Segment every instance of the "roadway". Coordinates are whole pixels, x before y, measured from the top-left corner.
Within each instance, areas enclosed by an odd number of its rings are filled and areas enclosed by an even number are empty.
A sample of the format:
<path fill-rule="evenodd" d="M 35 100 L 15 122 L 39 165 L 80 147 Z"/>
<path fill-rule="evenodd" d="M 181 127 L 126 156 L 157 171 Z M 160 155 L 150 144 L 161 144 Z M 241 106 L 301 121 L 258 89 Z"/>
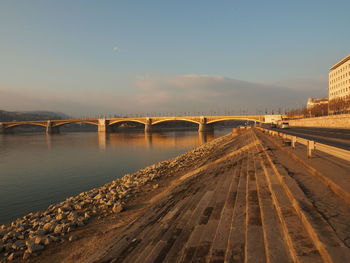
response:
<path fill-rule="evenodd" d="M 342 148 L 343 149 L 350 150 L 350 129 L 342 129 L 320 128 L 297 127 L 293 127 L 286 129 L 272 128 L 268 126 L 263 127 L 273 130 L 283 132 L 288 134 L 293 135 L 318 142 L 336 147 Z"/>

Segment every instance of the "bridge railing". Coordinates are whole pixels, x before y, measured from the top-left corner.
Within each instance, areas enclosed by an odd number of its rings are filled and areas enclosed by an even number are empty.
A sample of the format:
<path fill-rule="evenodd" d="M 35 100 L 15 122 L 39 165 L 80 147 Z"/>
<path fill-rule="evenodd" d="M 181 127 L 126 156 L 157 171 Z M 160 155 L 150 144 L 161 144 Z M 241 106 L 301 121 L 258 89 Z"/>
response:
<path fill-rule="evenodd" d="M 350 151 L 336 147 L 321 143 L 310 140 L 281 132 L 267 129 L 261 127 L 257 127 L 257 128 L 265 133 L 269 134 L 273 136 L 277 136 L 290 141 L 292 147 L 295 148 L 295 143 L 299 143 L 306 146 L 307 148 L 307 155 L 310 159 L 312 156 L 314 151 L 317 150 L 336 157 L 347 161 L 350 161 Z"/>

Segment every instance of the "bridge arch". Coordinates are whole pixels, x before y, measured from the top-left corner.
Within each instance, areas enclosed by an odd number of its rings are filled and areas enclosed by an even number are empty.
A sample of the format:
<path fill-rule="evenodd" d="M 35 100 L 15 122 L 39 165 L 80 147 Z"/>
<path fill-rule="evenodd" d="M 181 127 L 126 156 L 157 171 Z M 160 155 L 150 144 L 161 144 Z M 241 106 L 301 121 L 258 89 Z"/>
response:
<path fill-rule="evenodd" d="M 153 125 L 166 122 L 176 121 L 180 121 L 194 123 L 199 125 L 200 123 L 200 122 L 195 120 L 183 118 L 171 118 L 167 119 L 163 119 L 152 122 L 152 126 Z"/>
<path fill-rule="evenodd" d="M 87 124 L 96 125 L 97 127 L 98 123 L 97 122 L 91 121 L 84 121 L 78 120 L 80 121 L 66 121 L 55 123 L 53 123 L 52 127 L 60 127 L 65 125 L 72 124 L 77 123 L 75 124 L 83 123 Z"/>
<path fill-rule="evenodd" d="M 108 125 L 110 126 L 121 123 L 125 123 L 129 122 L 134 123 L 139 123 L 145 125 L 146 125 L 146 123 L 140 120 L 132 120 L 126 119 L 128 120 L 120 120 L 110 121 Z"/>
<path fill-rule="evenodd" d="M 44 123 L 39 123 L 30 122 L 26 123 L 12 123 L 5 126 L 6 130 L 8 128 L 13 128 L 23 126 L 39 126 L 44 127 L 48 126 Z"/>
<path fill-rule="evenodd" d="M 221 118 L 208 121 L 207 120 L 207 124 L 211 124 L 224 121 L 230 121 L 234 120 L 239 121 L 239 120 L 244 121 L 261 122 L 263 121 L 257 119 L 251 118 L 247 118 L 231 117 L 224 117 L 226 118 Z"/>

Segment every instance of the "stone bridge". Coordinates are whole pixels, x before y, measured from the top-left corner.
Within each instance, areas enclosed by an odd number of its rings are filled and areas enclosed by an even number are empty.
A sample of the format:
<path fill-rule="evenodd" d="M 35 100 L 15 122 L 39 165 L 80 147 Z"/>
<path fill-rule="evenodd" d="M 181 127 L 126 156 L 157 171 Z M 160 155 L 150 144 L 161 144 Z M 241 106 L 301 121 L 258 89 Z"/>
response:
<path fill-rule="evenodd" d="M 264 123 L 269 121 L 267 121 L 269 115 L 240 115 L 236 116 L 190 116 L 168 117 L 144 117 L 112 118 L 99 118 L 79 119 L 57 120 L 33 121 L 22 121 L 4 122 L 0 122 L 0 133 L 10 133 L 12 129 L 19 126 L 32 125 L 45 127 L 47 134 L 59 133 L 59 128 L 64 125 L 75 123 L 85 123 L 98 126 L 98 131 L 107 133 L 113 131 L 113 126 L 122 123 L 138 123 L 143 124 L 145 128 L 145 132 L 151 132 L 155 125 L 160 123 L 176 121 L 183 121 L 198 124 L 198 131 L 201 132 L 209 131 L 213 128 L 211 124 L 224 121 L 233 120 L 245 120 Z M 280 114 L 278 118 L 282 118 Z"/>

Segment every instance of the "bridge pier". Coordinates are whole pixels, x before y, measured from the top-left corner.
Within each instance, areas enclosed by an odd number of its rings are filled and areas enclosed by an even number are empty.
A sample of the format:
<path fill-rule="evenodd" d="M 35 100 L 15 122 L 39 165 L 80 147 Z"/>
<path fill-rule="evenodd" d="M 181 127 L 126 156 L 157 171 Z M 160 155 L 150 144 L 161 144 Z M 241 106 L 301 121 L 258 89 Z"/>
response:
<path fill-rule="evenodd" d="M 98 132 L 110 133 L 112 129 L 109 125 L 109 120 L 103 119 L 98 119 Z"/>
<path fill-rule="evenodd" d="M 205 117 L 201 117 L 200 120 L 199 129 L 198 127 L 198 132 L 209 132 L 213 131 L 213 126 L 209 124 L 207 124 L 207 119 Z"/>
<path fill-rule="evenodd" d="M 209 132 L 213 131 L 213 126 L 209 124 L 201 124 L 203 123 L 199 124 L 198 132 Z"/>
<path fill-rule="evenodd" d="M 55 134 L 59 133 L 59 127 L 57 126 L 53 126 L 53 123 L 50 121 L 48 121 L 46 127 L 46 134 Z"/>
<path fill-rule="evenodd" d="M 145 129 L 144 128 L 145 133 L 149 133 L 152 132 L 152 120 L 151 118 L 147 118 L 146 120 Z"/>

